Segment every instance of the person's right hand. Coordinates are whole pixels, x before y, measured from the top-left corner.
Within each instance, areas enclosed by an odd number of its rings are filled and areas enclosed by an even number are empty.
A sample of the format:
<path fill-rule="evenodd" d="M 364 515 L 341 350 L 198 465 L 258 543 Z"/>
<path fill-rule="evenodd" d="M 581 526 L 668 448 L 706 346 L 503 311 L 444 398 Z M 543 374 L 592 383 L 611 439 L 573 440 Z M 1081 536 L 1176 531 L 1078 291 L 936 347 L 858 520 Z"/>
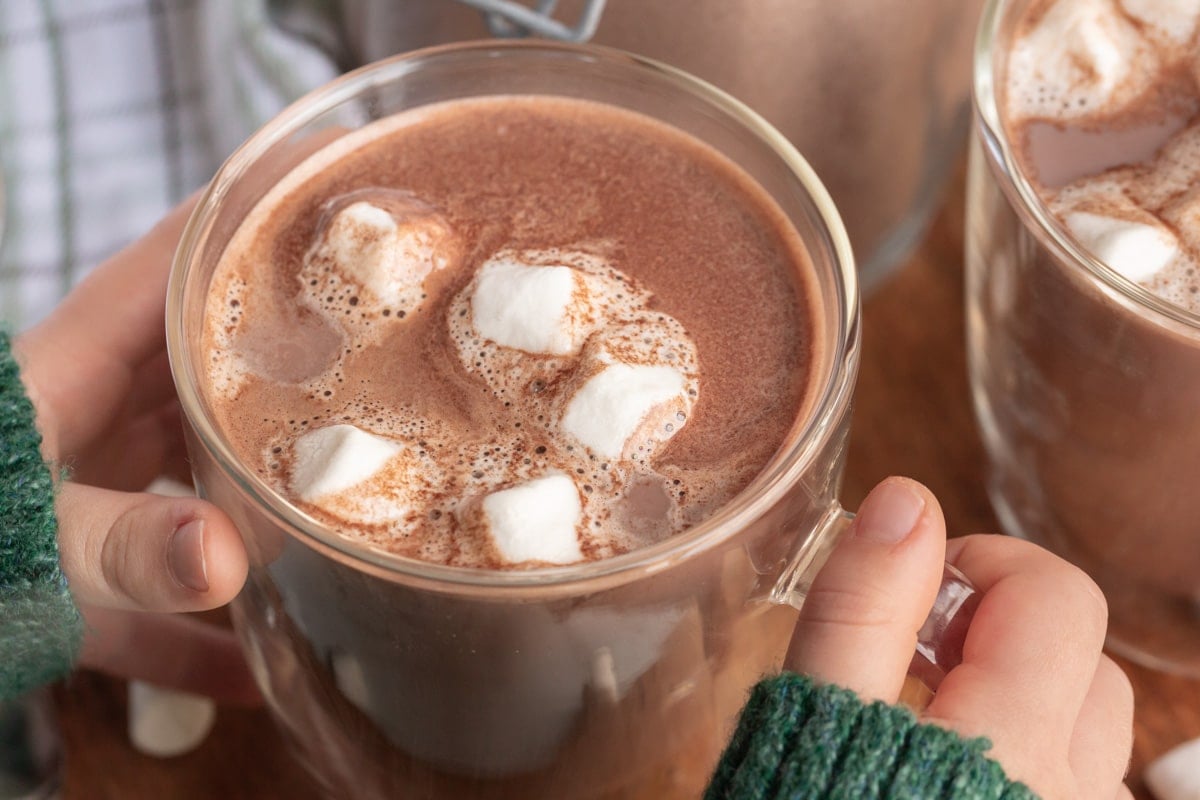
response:
<path fill-rule="evenodd" d="M 1108 800 L 1132 797 L 1122 782 L 1132 749 L 1133 694 L 1127 676 L 1103 652 L 1108 606 L 1097 586 L 1081 570 L 1027 541 L 995 535 L 976 535 L 945 541 L 945 523 L 937 499 L 923 486 L 908 479 L 890 478 L 874 489 L 815 581 L 804 604 L 785 667 L 854 690 L 866 700 L 897 702 L 920 628 L 936 594 L 945 560 L 963 572 L 983 595 L 967 632 L 962 663 L 948 672 L 920 719 L 951 729 L 966 738 L 985 736 L 994 744 L 988 754 L 998 761 L 1011 779 L 1021 781 L 1045 800 Z"/>

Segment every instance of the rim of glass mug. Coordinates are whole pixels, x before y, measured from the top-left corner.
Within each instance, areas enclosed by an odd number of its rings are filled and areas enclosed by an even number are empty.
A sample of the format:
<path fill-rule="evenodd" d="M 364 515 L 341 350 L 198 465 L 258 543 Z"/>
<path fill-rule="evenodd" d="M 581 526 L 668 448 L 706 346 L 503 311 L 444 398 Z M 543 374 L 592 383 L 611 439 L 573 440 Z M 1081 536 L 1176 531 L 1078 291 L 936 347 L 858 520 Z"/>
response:
<path fill-rule="evenodd" d="M 228 477 L 282 528 L 328 554 L 380 577 L 439 586 L 537 588 L 582 584 L 619 575 L 651 573 L 703 553 L 749 525 L 781 500 L 823 448 L 849 405 L 857 373 L 860 331 L 857 276 L 847 234 L 829 195 L 806 160 L 768 122 L 734 98 L 685 72 L 643 57 L 593 45 L 485 41 L 447 45 L 414 51 L 361 67 L 298 99 L 258 131 L 227 159 L 208 186 L 185 227 L 172 264 L 166 308 L 168 353 L 182 408 L 194 432 Z M 836 316 L 818 377 L 822 387 L 805 420 L 795 421 L 785 444 L 745 489 L 704 522 L 662 542 L 607 559 L 573 565 L 525 570 L 494 570 L 434 564 L 354 544 L 289 502 L 239 461 L 215 423 L 199 389 L 199 377 L 188 346 L 201 321 L 186 318 L 192 292 L 208 290 L 191 282 L 201 247 L 210 233 L 219 203 L 246 170 L 274 146 L 342 104 L 360 99 L 363 91 L 388 86 L 433 60 L 521 57 L 564 59 L 619 69 L 645 81 L 688 94 L 765 147 L 797 183 L 821 242 L 803 242 L 819 271 L 821 257 L 830 260 L 835 303 L 831 306 L 828 287 L 820 286 L 825 312 Z M 511 90 L 478 95 L 514 94 Z M 841 511 L 835 503 L 829 514 Z"/>
<path fill-rule="evenodd" d="M 993 163 L 1001 168 L 997 177 L 1003 191 L 1024 223 L 1060 260 L 1079 265 L 1111 291 L 1114 299 L 1133 303 L 1159 315 L 1167 321 L 1200 330 L 1200 313 L 1194 313 L 1161 298 L 1108 266 L 1081 247 L 1048 208 L 1023 172 L 1001 120 L 996 89 L 998 68 L 1001 52 L 996 51 L 997 41 L 1003 41 L 1014 21 L 1013 7 L 1021 0 L 988 0 L 982 14 L 974 52 L 974 98 L 980 135 Z"/>

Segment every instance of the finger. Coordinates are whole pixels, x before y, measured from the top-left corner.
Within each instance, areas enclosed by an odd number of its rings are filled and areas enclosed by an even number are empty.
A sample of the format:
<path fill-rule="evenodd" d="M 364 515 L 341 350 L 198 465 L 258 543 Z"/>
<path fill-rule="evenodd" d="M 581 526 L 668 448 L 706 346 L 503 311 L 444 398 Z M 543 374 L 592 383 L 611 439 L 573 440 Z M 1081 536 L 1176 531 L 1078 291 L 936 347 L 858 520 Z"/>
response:
<path fill-rule="evenodd" d="M 137 416 L 162 406 L 177 396 L 167 352 L 163 349 L 151 355 L 148 360 L 139 365 L 133 378 L 128 410 L 132 415 Z"/>
<path fill-rule="evenodd" d="M 897 700 L 916 645 L 917 633 L 930 610 L 941 579 L 945 538 L 945 525 L 940 506 L 930 491 L 914 481 L 891 477 L 872 490 L 853 523 L 816 578 L 802 608 L 785 665 L 822 681 L 848 687 L 867 699 Z"/>
<path fill-rule="evenodd" d="M 969 737 L 986 735 L 993 741 L 993 753 L 1013 779 L 1027 780 L 1028 776 L 1061 775 L 1068 745 L 1100 659 L 1107 618 L 1106 603 L 1096 585 L 1077 568 L 1033 544 L 1015 538 L 998 536 L 972 536 L 952 541 L 948 549 L 949 560 L 972 580 L 982 595 L 964 644 L 962 664 L 949 672 L 926 711 L 926 718 Z M 1031 787 L 1047 796 L 1058 796 L 1063 787 Z"/>
<path fill-rule="evenodd" d="M 172 212 L 147 235 L 102 264 L 60 303 L 51 316 L 15 341 L 14 352 L 22 368 L 22 377 L 37 410 L 39 428 L 46 438 L 46 455 L 54 460 L 82 447 L 117 415 L 133 387 L 137 371 L 144 362 L 165 349 L 165 296 L 171 256 L 193 203 L 189 201 Z"/>
<path fill-rule="evenodd" d="M 1120 667 L 1107 656 L 1102 656 L 1077 719 L 1070 747 L 1069 761 L 1073 774 L 1079 779 L 1081 797 L 1105 797 L 1111 794 L 1114 786 L 1119 786 L 1128 769 L 1132 750 L 1133 730 L 1134 695 L 1129 679 Z"/>
<path fill-rule="evenodd" d="M 72 459 L 71 478 L 78 483 L 123 491 L 139 491 L 166 470 L 169 462 L 185 449 L 178 405 L 174 400 L 167 404 L 128 423 L 119 424 L 115 430 L 95 443 L 86 452 Z"/>
<path fill-rule="evenodd" d="M 147 681 L 152 684 L 208 696 L 222 702 L 242 704 L 258 704 L 261 699 L 234 635 L 231 631 L 186 616 L 151 614 L 141 612 L 85 607 L 84 613 L 87 630 L 81 652 L 81 664 L 123 678 Z"/>
<path fill-rule="evenodd" d="M 229 518 L 215 506 L 195 498 L 173 498 L 141 493 L 122 493 L 67 482 L 61 490 L 55 507 L 58 515 L 60 558 L 76 602 L 103 607 L 165 612 L 196 611 L 221 606 L 235 596 L 246 578 L 247 559 L 242 540 Z"/>

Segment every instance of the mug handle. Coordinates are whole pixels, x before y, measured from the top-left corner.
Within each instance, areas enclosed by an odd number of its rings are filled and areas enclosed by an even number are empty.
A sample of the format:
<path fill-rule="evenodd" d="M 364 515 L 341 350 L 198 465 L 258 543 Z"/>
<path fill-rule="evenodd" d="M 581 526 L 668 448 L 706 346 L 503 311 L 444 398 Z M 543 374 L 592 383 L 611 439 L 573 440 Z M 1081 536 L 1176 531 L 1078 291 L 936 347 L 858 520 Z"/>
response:
<path fill-rule="evenodd" d="M 953 566 L 945 563 L 938 593 L 928 616 L 918 633 L 918 640 L 908 674 L 935 692 L 947 672 L 962 662 L 962 650 L 970 623 L 981 597 L 967 578 Z M 798 609 L 802 606 L 814 580 L 840 538 L 849 527 L 854 515 L 835 504 L 812 533 L 801 544 L 796 555 L 774 587 L 770 597 L 773 602 L 790 605 Z"/>

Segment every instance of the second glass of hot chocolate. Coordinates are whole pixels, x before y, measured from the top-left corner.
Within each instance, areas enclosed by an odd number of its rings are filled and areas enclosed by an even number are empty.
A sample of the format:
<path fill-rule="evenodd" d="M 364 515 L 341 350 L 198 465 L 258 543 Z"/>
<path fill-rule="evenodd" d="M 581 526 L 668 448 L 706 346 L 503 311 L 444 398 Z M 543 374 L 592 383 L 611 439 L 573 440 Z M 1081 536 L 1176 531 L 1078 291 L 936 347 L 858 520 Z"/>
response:
<path fill-rule="evenodd" d="M 243 530 L 252 559 L 248 584 L 234 605 L 234 620 L 269 703 L 306 765 L 335 797 L 697 797 L 752 683 L 779 665 L 807 582 L 845 520 L 836 502 L 858 347 L 858 289 L 846 235 L 825 191 L 788 142 L 738 102 L 679 72 L 622 54 L 591 48 L 489 44 L 427 51 L 371 66 L 310 95 L 254 137 L 221 170 L 189 225 L 178 252 L 168 307 L 170 351 L 190 432 L 196 482 Z M 963 596 L 951 584 L 941 620 L 953 619 Z M 921 652 L 936 661 L 932 634 Z"/>
<path fill-rule="evenodd" d="M 1110 609 L 1110 646 L 1152 666 L 1200 676 L 1200 497 L 1192 488 L 1200 463 L 1200 166 L 1200 66 L 1195 45 L 1200 16 L 1195 3 L 1122 3 L 1103 0 L 996 0 L 985 12 L 976 65 L 978 132 L 969 173 L 967 246 L 969 351 L 975 403 L 992 464 L 991 494 L 1006 531 L 1037 541 L 1086 569 L 1104 590 Z"/>

